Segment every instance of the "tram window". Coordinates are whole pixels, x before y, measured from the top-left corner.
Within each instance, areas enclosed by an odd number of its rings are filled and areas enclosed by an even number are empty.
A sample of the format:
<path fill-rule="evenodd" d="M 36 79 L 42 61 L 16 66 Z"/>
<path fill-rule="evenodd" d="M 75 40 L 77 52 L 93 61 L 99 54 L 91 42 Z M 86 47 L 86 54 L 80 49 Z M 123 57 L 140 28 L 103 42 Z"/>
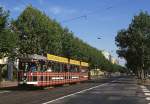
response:
<path fill-rule="evenodd" d="M 88 72 L 88 68 L 84 67 L 83 67 L 79 70 L 83 73 L 87 73 Z"/>
<path fill-rule="evenodd" d="M 69 76 L 65 76 L 65 79 L 69 79 Z"/>
<path fill-rule="evenodd" d="M 77 67 L 77 72 L 80 72 L 80 67 Z"/>
<path fill-rule="evenodd" d="M 65 76 L 65 79 L 72 79 L 72 77 L 70 76 Z"/>
<path fill-rule="evenodd" d="M 35 63 L 31 63 L 30 70 L 31 71 L 36 71 L 36 64 Z"/>
<path fill-rule="evenodd" d="M 57 63 L 57 72 L 61 72 L 60 63 Z"/>
<path fill-rule="evenodd" d="M 29 70 L 29 66 L 28 63 L 20 62 L 19 65 L 19 70 L 28 71 Z"/>
<path fill-rule="evenodd" d="M 55 63 L 53 63 L 52 68 L 52 69 L 55 73 Z"/>
<path fill-rule="evenodd" d="M 33 76 L 33 81 L 37 81 L 37 76 Z"/>
<path fill-rule="evenodd" d="M 43 65 L 43 71 L 46 71 L 47 70 L 47 66 L 45 65 Z"/>
<path fill-rule="evenodd" d="M 38 67 L 41 68 L 40 71 L 46 71 L 47 69 L 46 63 L 45 62 L 41 60 L 42 61 L 39 61 L 40 66 Z"/>
<path fill-rule="evenodd" d="M 68 76 L 68 79 L 71 79 L 71 76 Z"/>
<path fill-rule="evenodd" d="M 57 72 L 57 64 L 55 62 L 53 66 L 54 72 Z"/>
<path fill-rule="evenodd" d="M 53 70 L 54 68 L 54 72 L 60 72 L 60 70 L 59 63 L 54 63 Z"/>
<path fill-rule="evenodd" d="M 48 72 L 52 72 L 52 63 L 50 62 L 48 62 L 47 69 Z"/>
<path fill-rule="evenodd" d="M 71 66 L 72 65 L 66 64 L 64 67 L 65 72 L 70 72 Z"/>
<path fill-rule="evenodd" d="M 43 77 L 42 75 L 40 80 L 43 81 Z"/>
<path fill-rule="evenodd" d="M 43 76 L 43 81 L 46 81 L 46 76 Z"/>
<path fill-rule="evenodd" d="M 70 67 L 69 72 L 73 72 L 73 70 L 74 66 L 72 65 L 70 65 Z"/>
<path fill-rule="evenodd" d="M 49 80 L 51 80 L 51 77 L 49 77 Z"/>
<path fill-rule="evenodd" d="M 45 81 L 48 81 L 47 76 L 45 76 Z"/>
<path fill-rule="evenodd" d="M 63 72 L 63 66 L 62 65 L 64 64 L 59 63 L 60 72 Z"/>
<path fill-rule="evenodd" d="M 68 72 L 67 65 L 64 65 L 64 71 L 67 72 Z"/>
<path fill-rule="evenodd" d="M 75 66 L 74 68 L 74 72 L 78 72 L 79 68 L 79 66 Z"/>
<path fill-rule="evenodd" d="M 65 72 L 65 64 L 62 64 L 62 72 Z"/>
<path fill-rule="evenodd" d="M 41 65 L 39 64 L 37 64 L 37 71 L 41 71 Z"/>
<path fill-rule="evenodd" d="M 73 65 L 71 65 L 70 70 L 70 72 L 78 72 L 79 70 L 79 66 Z"/>
<path fill-rule="evenodd" d="M 25 72 L 25 63 L 21 62 L 19 64 L 19 70 L 24 70 Z"/>
<path fill-rule="evenodd" d="M 26 64 L 25 62 L 25 70 L 28 71 L 28 67 L 29 67 L 27 62 Z"/>

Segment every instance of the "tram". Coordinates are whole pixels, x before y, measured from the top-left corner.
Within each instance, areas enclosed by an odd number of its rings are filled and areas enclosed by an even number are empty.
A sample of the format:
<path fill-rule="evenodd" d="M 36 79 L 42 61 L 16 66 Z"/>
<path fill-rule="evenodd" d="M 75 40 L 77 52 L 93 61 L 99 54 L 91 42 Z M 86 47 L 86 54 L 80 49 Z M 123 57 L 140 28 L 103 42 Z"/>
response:
<path fill-rule="evenodd" d="M 49 86 L 66 84 L 73 83 L 75 83 L 88 80 L 89 76 L 88 77 L 89 71 L 89 67 L 88 63 L 76 60 L 70 59 L 63 57 L 58 56 L 50 54 L 47 54 L 47 57 L 42 56 L 35 54 L 33 55 L 27 55 L 29 56 L 19 58 L 19 70 L 17 75 L 18 77 L 18 85 L 28 85 L 40 87 L 44 87 Z"/>

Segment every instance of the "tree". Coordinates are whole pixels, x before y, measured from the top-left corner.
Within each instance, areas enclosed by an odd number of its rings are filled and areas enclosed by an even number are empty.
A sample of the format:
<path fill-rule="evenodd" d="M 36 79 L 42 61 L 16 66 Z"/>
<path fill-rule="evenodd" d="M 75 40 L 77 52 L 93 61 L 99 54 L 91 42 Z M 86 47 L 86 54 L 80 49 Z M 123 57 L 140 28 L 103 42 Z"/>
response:
<path fill-rule="evenodd" d="M 21 14 L 18 18 L 17 20 L 13 21 L 13 28 L 16 33 L 19 34 L 19 49 L 20 55 L 27 54 L 43 54 L 48 53 L 59 54 L 61 49 L 60 42 L 60 30 L 59 24 L 54 21 L 53 21 L 47 16 L 43 13 L 35 8 L 33 8 L 30 4 Z"/>
<path fill-rule="evenodd" d="M 14 54 L 15 54 L 14 50 L 16 49 L 17 43 L 17 35 L 12 31 L 11 30 L 8 24 L 9 18 L 8 19 L 9 15 L 9 12 L 4 10 L 1 6 L 0 8 L 0 15 L 1 13 L 0 18 L 0 59 L 6 57 L 13 58 Z M 3 65 L 0 64 L 0 82 L 2 79 L 2 75 L 1 77 L 2 73 L 2 69 Z"/>
<path fill-rule="evenodd" d="M 116 44 L 119 48 L 119 50 L 117 52 L 120 57 L 124 57 L 126 59 L 127 63 L 128 64 L 126 64 L 129 69 L 133 70 L 134 74 L 135 72 L 139 78 L 144 79 L 144 74 L 149 67 L 149 59 L 147 60 L 145 60 L 145 56 L 146 57 L 150 56 L 150 38 L 150 29 L 149 31 L 150 25 L 150 17 L 148 13 L 146 12 L 141 12 L 139 15 L 135 16 L 128 28 L 127 30 L 123 29 L 119 31 L 115 39 L 116 43 Z"/>
<path fill-rule="evenodd" d="M 15 33 L 19 35 L 19 43 L 18 47 L 19 53 L 20 55 L 33 54 L 41 54 L 45 55 L 47 53 L 66 57 L 78 60 L 83 61 L 89 62 L 91 68 L 95 68 L 95 65 L 97 68 L 101 68 L 104 70 L 108 69 L 111 70 L 112 63 L 107 60 L 102 54 L 101 51 L 95 48 L 84 42 L 80 39 L 77 37 L 75 37 L 73 32 L 69 31 L 69 29 L 65 28 L 64 28 L 56 21 L 47 16 L 42 12 L 35 8 L 30 5 L 25 8 L 25 9 L 16 20 L 12 22 L 12 26 Z"/>

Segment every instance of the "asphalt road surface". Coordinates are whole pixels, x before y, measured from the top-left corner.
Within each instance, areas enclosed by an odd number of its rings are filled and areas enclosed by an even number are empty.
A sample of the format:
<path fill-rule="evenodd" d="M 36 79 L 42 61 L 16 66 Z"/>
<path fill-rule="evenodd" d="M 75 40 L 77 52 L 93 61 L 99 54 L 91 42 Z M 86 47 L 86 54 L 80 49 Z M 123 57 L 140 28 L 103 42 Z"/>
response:
<path fill-rule="evenodd" d="M 147 96 L 150 96 L 150 94 L 145 95 L 144 91 L 146 91 L 150 93 L 146 87 L 146 86 L 137 85 L 137 84 L 136 80 L 132 77 L 119 77 L 115 78 L 104 79 L 93 81 L 89 81 L 84 83 L 76 84 L 68 86 L 59 87 L 42 90 L 26 90 L 14 88 L 15 89 L 8 89 L 0 90 L 0 104 L 150 104 L 150 97 L 148 100 Z"/>

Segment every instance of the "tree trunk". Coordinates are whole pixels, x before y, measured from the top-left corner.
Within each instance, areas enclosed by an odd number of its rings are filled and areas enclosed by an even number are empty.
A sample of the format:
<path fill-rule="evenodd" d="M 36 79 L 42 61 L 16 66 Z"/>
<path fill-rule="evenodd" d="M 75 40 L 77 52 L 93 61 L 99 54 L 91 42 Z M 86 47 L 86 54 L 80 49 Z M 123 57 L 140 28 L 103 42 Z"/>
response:
<path fill-rule="evenodd" d="M 144 78 L 144 71 L 145 70 L 141 69 L 141 79 L 143 82 Z"/>
<path fill-rule="evenodd" d="M 1 88 L 2 76 L 2 69 L 3 65 L 0 64 L 0 86 Z"/>
<path fill-rule="evenodd" d="M 139 70 L 138 69 L 137 74 L 138 79 L 141 79 L 141 71 Z"/>
<path fill-rule="evenodd" d="M 148 77 L 148 71 L 146 69 L 144 72 L 144 78 L 147 79 Z"/>

